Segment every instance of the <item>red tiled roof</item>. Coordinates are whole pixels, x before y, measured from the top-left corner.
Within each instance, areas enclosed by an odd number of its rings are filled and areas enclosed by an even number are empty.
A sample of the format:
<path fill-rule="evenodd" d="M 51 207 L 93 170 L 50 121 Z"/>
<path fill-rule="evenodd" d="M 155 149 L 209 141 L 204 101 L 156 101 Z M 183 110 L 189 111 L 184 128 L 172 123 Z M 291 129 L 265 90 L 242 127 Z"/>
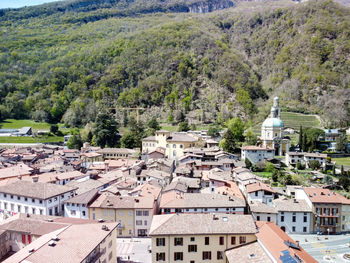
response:
<path fill-rule="evenodd" d="M 333 203 L 346 204 L 350 204 L 350 200 L 343 196 L 339 194 L 328 189 L 312 187 L 305 187 L 307 188 L 303 188 L 303 189 L 308 196 L 312 203 Z"/>
<path fill-rule="evenodd" d="M 248 193 L 259 191 L 267 191 L 273 193 L 275 193 L 275 190 L 270 186 L 261 182 L 256 182 L 258 183 L 254 183 L 246 185 L 246 189 Z"/>
<path fill-rule="evenodd" d="M 301 247 L 298 249 L 293 248 L 284 243 L 288 241 L 295 244 L 297 243 L 283 231 L 273 222 L 269 222 L 257 221 L 256 224 L 259 229 L 259 231 L 256 235 L 259 241 L 261 241 L 264 246 L 277 261 L 277 262 L 281 262 L 280 257 L 282 251 L 288 250 L 291 256 L 297 255 L 301 259 L 305 262 L 310 263 L 318 262 L 312 257 Z"/>

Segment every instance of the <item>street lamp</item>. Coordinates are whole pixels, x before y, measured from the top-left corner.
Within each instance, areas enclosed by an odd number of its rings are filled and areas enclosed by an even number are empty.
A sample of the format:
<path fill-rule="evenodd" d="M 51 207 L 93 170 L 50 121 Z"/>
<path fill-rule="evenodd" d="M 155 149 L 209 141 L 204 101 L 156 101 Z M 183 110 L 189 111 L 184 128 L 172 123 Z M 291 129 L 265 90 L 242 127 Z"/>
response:
<path fill-rule="evenodd" d="M 329 238 L 329 234 L 330 230 L 331 229 L 327 228 L 328 236 L 328 240 Z"/>

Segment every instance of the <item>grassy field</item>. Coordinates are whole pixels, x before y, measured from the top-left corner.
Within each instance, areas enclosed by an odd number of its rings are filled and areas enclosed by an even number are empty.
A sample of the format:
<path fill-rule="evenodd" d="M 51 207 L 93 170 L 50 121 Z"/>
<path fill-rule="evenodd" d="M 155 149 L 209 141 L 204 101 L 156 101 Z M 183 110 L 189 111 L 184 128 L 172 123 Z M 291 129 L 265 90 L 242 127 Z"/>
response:
<path fill-rule="evenodd" d="M 332 158 L 332 161 L 335 161 L 337 165 L 349 166 L 350 168 L 350 157 L 346 157 L 348 158 Z"/>
<path fill-rule="evenodd" d="M 48 143 L 59 142 L 63 142 L 64 140 L 63 136 L 44 136 L 42 137 L 34 137 L 36 138 L 30 137 L 0 137 L 0 143 Z"/>
<path fill-rule="evenodd" d="M 19 120 L 11 119 L 7 119 L 0 123 L 2 129 L 16 129 L 24 127 L 32 127 L 32 129 L 36 131 L 39 130 L 50 130 L 50 125 L 49 123 L 41 122 L 37 122 L 30 120 Z"/>
<path fill-rule="evenodd" d="M 290 127 L 296 130 L 299 130 L 300 126 L 303 126 L 303 128 L 314 127 L 320 127 L 320 125 L 319 121 L 315 115 L 309 115 L 297 113 L 287 112 L 281 112 L 281 118 L 284 123 L 285 128 L 286 127 Z"/>

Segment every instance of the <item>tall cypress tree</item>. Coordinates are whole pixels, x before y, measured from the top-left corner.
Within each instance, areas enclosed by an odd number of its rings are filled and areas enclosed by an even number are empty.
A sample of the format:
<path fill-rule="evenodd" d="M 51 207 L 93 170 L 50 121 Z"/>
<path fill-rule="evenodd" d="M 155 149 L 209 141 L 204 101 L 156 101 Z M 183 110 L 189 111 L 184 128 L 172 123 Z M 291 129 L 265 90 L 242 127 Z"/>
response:
<path fill-rule="evenodd" d="M 302 126 L 300 126 L 299 137 L 299 141 L 298 142 L 300 150 L 301 148 L 302 150 L 303 144 L 303 131 Z"/>

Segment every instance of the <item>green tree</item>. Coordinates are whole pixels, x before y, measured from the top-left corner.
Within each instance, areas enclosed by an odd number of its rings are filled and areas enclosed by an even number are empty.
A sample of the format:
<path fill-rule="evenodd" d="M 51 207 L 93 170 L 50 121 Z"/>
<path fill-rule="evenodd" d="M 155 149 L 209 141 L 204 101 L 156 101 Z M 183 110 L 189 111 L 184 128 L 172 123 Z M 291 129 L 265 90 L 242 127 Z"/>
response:
<path fill-rule="evenodd" d="M 236 118 L 230 119 L 226 122 L 227 129 L 231 131 L 232 134 L 235 141 L 238 142 L 243 142 L 244 138 L 244 125 L 243 121 L 238 117 L 234 117 Z"/>
<path fill-rule="evenodd" d="M 118 122 L 115 120 L 114 116 L 105 112 L 101 112 L 103 113 L 98 114 L 96 118 L 92 134 L 94 135 L 95 141 L 97 145 L 103 148 L 107 146 L 108 147 L 114 147 L 119 145 L 120 137 L 118 130 L 119 126 Z"/>
<path fill-rule="evenodd" d="M 234 153 L 236 149 L 236 141 L 234 135 L 231 130 L 232 129 L 227 129 L 227 130 L 224 135 L 222 140 L 220 142 L 220 147 L 221 147 L 226 151 L 230 153 Z"/>
<path fill-rule="evenodd" d="M 269 172 L 273 173 L 276 169 L 273 163 L 269 162 L 267 162 L 265 168 L 265 172 Z"/>
<path fill-rule="evenodd" d="M 345 134 L 341 134 L 336 140 L 336 150 L 342 152 L 346 152 L 348 140 L 347 141 L 347 136 Z"/>
<path fill-rule="evenodd" d="M 310 160 L 309 163 L 309 165 L 312 170 L 316 170 L 320 168 L 321 166 L 320 162 L 317 160 Z"/>
<path fill-rule="evenodd" d="M 344 168 L 343 164 L 342 166 L 341 164 L 341 174 L 342 176 L 345 175 Z"/>
<path fill-rule="evenodd" d="M 303 129 L 301 125 L 300 127 L 298 141 L 299 148 L 302 149 L 303 145 Z"/>
<path fill-rule="evenodd" d="M 58 125 L 51 125 L 50 128 L 50 132 L 54 134 L 56 134 L 57 133 L 59 129 Z"/>
<path fill-rule="evenodd" d="M 219 133 L 221 129 L 220 126 L 214 123 L 215 124 L 211 124 L 208 129 L 207 135 L 208 135 L 215 138 L 215 137 L 219 137 L 220 135 L 220 133 Z"/>
<path fill-rule="evenodd" d="M 124 133 L 121 139 L 121 147 L 126 148 L 133 148 L 139 145 L 139 139 L 136 133 L 132 132 L 129 130 Z"/>
<path fill-rule="evenodd" d="M 181 132 L 185 132 L 190 130 L 190 127 L 187 120 L 184 121 L 179 123 L 178 131 Z"/>
<path fill-rule="evenodd" d="M 74 134 L 76 135 L 72 135 L 69 139 L 67 143 L 67 147 L 70 149 L 79 149 L 79 151 L 82 146 L 83 146 L 83 142 L 81 138 L 80 134 Z"/>
<path fill-rule="evenodd" d="M 125 135 L 123 140 L 124 144 L 124 148 L 127 144 L 128 147 L 125 148 L 141 148 L 142 144 L 142 139 L 146 136 L 144 126 L 142 122 L 141 121 L 137 122 L 135 118 L 131 117 L 129 121 L 129 126 L 128 124 L 129 132 L 125 132 Z"/>
<path fill-rule="evenodd" d="M 305 167 L 299 160 L 296 165 L 296 168 L 299 170 L 304 170 L 305 168 Z"/>
<path fill-rule="evenodd" d="M 247 169 L 253 168 L 251 167 L 253 166 L 251 162 L 248 158 L 247 158 L 245 158 L 245 165 Z"/>
<path fill-rule="evenodd" d="M 344 189 L 344 190 L 348 191 L 349 190 L 350 182 L 350 178 L 346 176 L 341 176 L 339 179 L 339 185 L 341 185 Z"/>
<path fill-rule="evenodd" d="M 255 145 L 257 142 L 257 136 L 251 128 L 246 132 L 245 141 L 245 143 L 248 145 Z"/>
<path fill-rule="evenodd" d="M 158 122 L 156 117 L 152 117 L 148 122 L 147 125 L 149 132 L 147 132 L 151 135 L 154 135 L 157 130 L 161 130 L 159 129 L 161 128 Z"/>
<path fill-rule="evenodd" d="M 333 183 L 333 179 L 332 176 L 327 174 L 323 179 L 323 183 L 328 184 L 328 185 Z"/>
<path fill-rule="evenodd" d="M 274 169 L 272 175 L 272 181 L 274 182 L 278 182 L 279 175 L 279 171 L 276 169 Z"/>

